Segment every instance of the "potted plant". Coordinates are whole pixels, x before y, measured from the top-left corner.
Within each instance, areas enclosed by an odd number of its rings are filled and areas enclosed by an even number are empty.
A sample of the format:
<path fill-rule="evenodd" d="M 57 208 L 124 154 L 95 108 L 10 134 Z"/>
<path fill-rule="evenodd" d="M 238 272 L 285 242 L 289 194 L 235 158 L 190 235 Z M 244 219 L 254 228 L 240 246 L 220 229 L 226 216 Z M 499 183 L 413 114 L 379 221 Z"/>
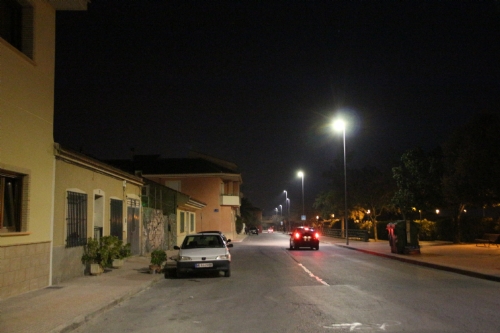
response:
<path fill-rule="evenodd" d="M 116 237 L 114 237 L 113 242 L 113 246 L 111 251 L 112 267 L 115 268 L 119 268 L 123 266 L 124 260 L 126 258 L 130 256 L 131 256 L 131 245 L 130 243 L 124 244 L 122 240 L 120 240 Z"/>
<path fill-rule="evenodd" d="M 104 270 L 102 263 L 100 250 L 101 244 L 97 239 L 89 238 L 88 237 L 87 242 L 83 247 L 82 263 L 87 266 L 86 268 L 90 273 L 92 275 L 98 275 L 105 271 Z"/>
<path fill-rule="evenodd" d="M 151 252 L 151 259 L 149 268 L 151 274 L 159 273 L 161 272 L 163 263 L 167 260 L 167 256 L 165 251 L 161 249 L 157 249 Z"/>

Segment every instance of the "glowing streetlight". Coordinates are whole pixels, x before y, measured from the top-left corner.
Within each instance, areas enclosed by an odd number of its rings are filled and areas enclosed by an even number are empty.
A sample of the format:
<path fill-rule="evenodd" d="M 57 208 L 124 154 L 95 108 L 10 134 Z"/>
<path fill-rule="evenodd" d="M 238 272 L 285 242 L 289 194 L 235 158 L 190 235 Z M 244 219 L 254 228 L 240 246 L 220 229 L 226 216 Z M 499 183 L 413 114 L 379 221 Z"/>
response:
<path fill-rule="evenodd" d="M 288 211 L 287 210 L 288 217 L 289 219 L 290 213 L 290 205 L 291 203 L 290 198 L 287 198 L 286 201 L 287 201 L 287 205 Z"/>
<path fill-rule="evenodd" d="M 285 193 L 285 198 L 286 196 L 285 203 L 285 215 L 287 215 L 287 200 L 288 202 L 287 192 L 286 190 L 282 191 Z"/>
<path fill-rule="evenodd" d="M 301 171 L 298 172 L 298 177 L 301 177 L 302 179 L 302 203 L 303 207 L 301 220 L 305 218 L 304 194 L 304 173 Z"/>
<path fill-rule="evenodd" d="M 345 127 L 345 123 L 344 121 L 339 119 L 340 120 L 336 120 L 333 124 L 334 129 L 338 131 L 342 130 L 343 136 L 343 141 L 344 163 L 344 181 L 345 203 L 345 218 L 344 216 L 345 221 L 346 241 L 346 245 L 349 245 L 348 229 L 347 212 L 347 187 L 346 166 L 346 156 Z"/>

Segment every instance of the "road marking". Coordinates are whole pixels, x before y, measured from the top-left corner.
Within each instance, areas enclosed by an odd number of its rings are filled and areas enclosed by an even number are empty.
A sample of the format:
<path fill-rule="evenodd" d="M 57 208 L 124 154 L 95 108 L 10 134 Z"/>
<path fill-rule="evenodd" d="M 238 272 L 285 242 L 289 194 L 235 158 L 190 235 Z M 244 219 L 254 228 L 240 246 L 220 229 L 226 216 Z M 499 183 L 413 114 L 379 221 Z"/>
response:
<path fill-rule="evenodd" d="M 309 270 L 303 265 L 300 263 L 297 264 L 307 273 L 313 278 L 317 280 L 319 282 L 326 286 L 329 286 L 329 284 L 327 283 L 317 276 L 316 276 Z"/>
<path fill-rule="evenodd" d="M 363 324 L 358 322 L 350 323 L 333 324 L 329 326 L 323 326 L 324 328 L 333 329 L 353 331 L 367 330 L 371 330 L 375 329 L 378 331 L 386 331 L 386 328 L 392 326 L 397 326 L 401 325 L 401 323 L 397 321 L 389 321 L 389 323 L 377 324 Z"/>

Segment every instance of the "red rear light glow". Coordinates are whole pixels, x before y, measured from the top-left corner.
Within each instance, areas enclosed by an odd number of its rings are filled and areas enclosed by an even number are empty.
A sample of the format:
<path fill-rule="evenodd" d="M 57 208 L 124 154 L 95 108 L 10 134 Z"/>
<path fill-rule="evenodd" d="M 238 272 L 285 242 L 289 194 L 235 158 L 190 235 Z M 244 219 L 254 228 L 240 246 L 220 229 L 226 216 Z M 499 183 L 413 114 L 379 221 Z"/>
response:
<path fill-rule="evenodd" d="M 314 236 L 316 239 L 319 238 L 319 233 L 315 233 Z"/>
<path fill-rule="evenodd" d="M 294 233 L 296 234 L 294 235 L 296 239 L 299 239 L 301 235 L 299 234 L 301 233 L 296 232 L 298 233 Z"/>

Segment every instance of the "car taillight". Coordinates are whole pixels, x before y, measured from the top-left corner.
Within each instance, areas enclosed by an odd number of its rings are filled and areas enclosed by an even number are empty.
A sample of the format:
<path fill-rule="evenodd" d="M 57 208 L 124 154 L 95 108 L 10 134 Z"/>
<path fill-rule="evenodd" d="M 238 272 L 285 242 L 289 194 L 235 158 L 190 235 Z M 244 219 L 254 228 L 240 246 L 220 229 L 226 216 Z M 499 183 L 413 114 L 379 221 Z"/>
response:
<path fill-rule="evenodd" d="M 295 233 L 295 238 L 298 239 L 299 239 L 301 235 L 299 234 L 301 233 Z"/>
<path fill-rule="evenodd" d="M 318 239 L 319 237 L 319 233 L 315 233 L 314 236 L 315 239 Z"/>

